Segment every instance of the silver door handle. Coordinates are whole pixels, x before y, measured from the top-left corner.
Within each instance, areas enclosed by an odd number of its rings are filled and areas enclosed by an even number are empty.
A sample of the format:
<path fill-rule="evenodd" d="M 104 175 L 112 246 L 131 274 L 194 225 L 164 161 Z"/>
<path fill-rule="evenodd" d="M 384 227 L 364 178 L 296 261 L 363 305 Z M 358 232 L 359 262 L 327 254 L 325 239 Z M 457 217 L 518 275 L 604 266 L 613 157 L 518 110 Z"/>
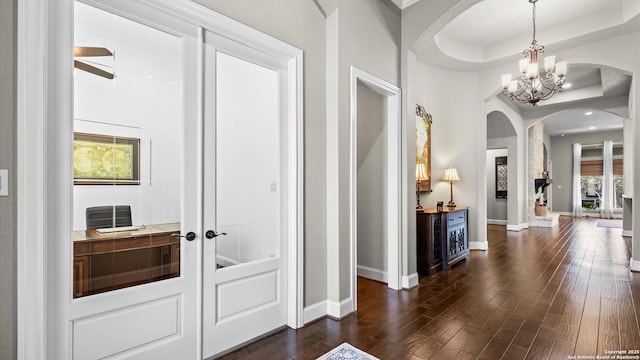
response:
<path fill-rule="evenodd" d="M 187 240 L 189 241 L 193 241 L 195 239 L 196 235 L 194 232 L 189 232 L 185 235 L 181 235 L 178 233 L 174 233 L 169 235 L 172 237 L 183 237 Z"/>

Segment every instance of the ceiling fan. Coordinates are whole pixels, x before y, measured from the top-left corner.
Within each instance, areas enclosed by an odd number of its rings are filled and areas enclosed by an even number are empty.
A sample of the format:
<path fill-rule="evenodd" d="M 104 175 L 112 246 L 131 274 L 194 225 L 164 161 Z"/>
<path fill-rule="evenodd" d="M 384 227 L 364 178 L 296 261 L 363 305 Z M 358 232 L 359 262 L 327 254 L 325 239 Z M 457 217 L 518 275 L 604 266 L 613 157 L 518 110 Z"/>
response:
<path fill-rule="evenodd" d="M 113 56 L 113 53 L 109 50 L 103 47 L 74 47 L 74 57 L 94 57 L 109 56 Z M 116 73 L 108 72 L 106 71 L 82 61 L 74 59 L 74 67 L 81 70 L 103 77 L 109 79 L 114 79 Z"/>

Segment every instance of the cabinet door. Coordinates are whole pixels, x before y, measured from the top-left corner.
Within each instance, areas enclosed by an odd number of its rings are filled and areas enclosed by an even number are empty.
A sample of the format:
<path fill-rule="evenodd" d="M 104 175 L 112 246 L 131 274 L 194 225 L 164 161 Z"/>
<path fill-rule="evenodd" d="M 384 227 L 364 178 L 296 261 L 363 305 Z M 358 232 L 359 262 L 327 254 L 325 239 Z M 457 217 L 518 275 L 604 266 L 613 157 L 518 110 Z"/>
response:
<path fill-rule="evenodd" d="M 466 227 L 462 224 L 448 229 L 448 234 L 447 238 L 448 242 L 448 253 L 450 262 L 456 258 L 456 257 L 465 252 L 466 248 Z"/>
<path fill-rule="evenodd" d="M 433 268 L 441 265 L 442 259 L 442 218 L 439 214 L 435 214 L 431 216 L 432 241 L 431 257 L 430 261 Z"/>
<path fill-rule="evenodd" d="M 89 260 L 90 262 L 89 256 L 75 256 L 73 263 L 73 297 L 75 298 L 87 295 L 89 292 Z"/>
<path fill-rule="evenodd" d="M 459 210 L 447 214 L 447 226 L 445 242 L 446 247 L 444 252 L 446 257 L 446 267 L 464 259 L 468 256 L 469 252 L 468 248 L 467 219 L 467 210 Z"/>

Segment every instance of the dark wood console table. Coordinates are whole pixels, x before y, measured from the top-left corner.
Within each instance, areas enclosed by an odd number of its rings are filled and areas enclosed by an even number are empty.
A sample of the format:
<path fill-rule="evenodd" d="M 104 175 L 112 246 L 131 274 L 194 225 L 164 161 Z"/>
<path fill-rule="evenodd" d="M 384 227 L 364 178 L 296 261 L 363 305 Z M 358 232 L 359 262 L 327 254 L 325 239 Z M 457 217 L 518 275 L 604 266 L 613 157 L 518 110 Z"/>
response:
<path fill-rule="evenodd" d="M 425 211 L 417 211 L 417 261 L 418 273 L 422 275 L 431 275 L 441 269 L 447 270 L 453 265 L 468 258 L 469 254 L 468 239 L 468 208 L 459 206 L 452 209 L 446 207 L 439 213 L 436 208 L 423 209 Z"/>
<path fill-rule="evenodd" d="M 137 230 L 107 233 L 99 233 L 95 230 L 73 231 L 74 256 L 73 269 L 73 297 L 75 298 L 179 276 L 180 268 L 179 256 L 180 252 L 180 237 L 170 235 L 181 231 L 178 223 L 149 225 Z"/>

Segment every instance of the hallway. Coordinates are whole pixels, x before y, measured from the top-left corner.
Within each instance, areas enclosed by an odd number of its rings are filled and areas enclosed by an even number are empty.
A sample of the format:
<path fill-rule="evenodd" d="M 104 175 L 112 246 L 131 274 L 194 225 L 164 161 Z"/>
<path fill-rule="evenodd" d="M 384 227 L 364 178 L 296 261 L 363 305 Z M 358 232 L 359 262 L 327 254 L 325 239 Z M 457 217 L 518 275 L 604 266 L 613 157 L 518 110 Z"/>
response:
<path fill-rule="evenodd" d="M 358 312 L 340 321 L 321 319 L 297 331 L 286 329 L 228 355 L 223 359 L 314 359 L 343 342 L 347 342 L 381 359 L 567 359 L 569 355 L 606 355 L 607 351 L 628 350 L 627 355 L 640 350 L 640 334 L 637 314 L 640 309 L 640 274 L 629 272 L 630 239 L 621 237 L 621 229 L 596 227 L 596 220 L 561 217 L 559 228 L 532 228 L 519 232 L 505 232 L 503 226 L 488 225 L 489 252 L 473 251 L 468 262 L 464 262 L 448 272 L 440 272 L 430 277 L 421 277 L 419 286 L 409 291 L 390 291 L 382 284 L 359 278 Z"/>

